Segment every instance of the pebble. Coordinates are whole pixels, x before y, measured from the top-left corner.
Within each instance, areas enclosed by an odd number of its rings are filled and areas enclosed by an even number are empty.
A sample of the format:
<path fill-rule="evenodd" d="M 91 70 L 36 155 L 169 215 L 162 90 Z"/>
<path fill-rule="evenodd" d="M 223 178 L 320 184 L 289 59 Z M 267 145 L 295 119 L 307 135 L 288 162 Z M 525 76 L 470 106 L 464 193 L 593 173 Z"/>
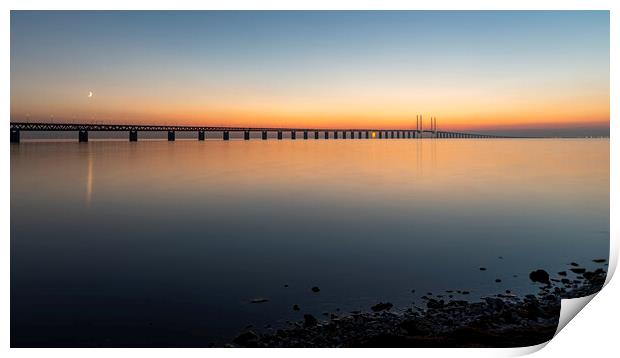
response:
<path fill-rule="evenodd" d="M 320 291 L 320 288 L 316 286 L 315 286 L 311 288 L 311 291 L 316 293 Z"/>

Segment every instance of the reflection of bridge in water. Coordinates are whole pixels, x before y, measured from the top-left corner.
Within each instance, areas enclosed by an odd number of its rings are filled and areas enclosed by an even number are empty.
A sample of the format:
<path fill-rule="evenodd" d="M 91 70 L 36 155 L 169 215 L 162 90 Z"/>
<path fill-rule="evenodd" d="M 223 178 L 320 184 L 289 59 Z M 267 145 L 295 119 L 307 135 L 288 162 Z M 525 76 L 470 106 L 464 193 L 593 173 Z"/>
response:
<path fill-rule="evenodd" d="M 169 141 L 175 141 L 175 132 L 197 132 L 197 140 L 205 140 L 205 132 L 220 132 L 222 140 L 229 140 L 231 132 L 243 132 L 243 138 L 249 141 L 251 133 L 261 133 L 262 140 L 268 140 L 268 133 L 276 133 L 279 140 L 284 138 L 283 133 L 290 133 L 289 139 L 296 139 L 300 132 L 304 140 L 311 137 L 315 139 L 348 139 L 398 139 L 407 138 L 411 139 L 428 137 L 433 138 L 508 138 L 504 136 L 449 131 L 437 131 L 436 119 L 431 118 L 431 129 L 423 129 L 421 117 L 417 121 L 415 129 L 383 129 L 379 128 L 349 129 L 303 128 L 292 128 L 232 127 L 194 126 L 164 125 L 134 125 L 112 124 L 85 124 L 63 123 L 15 122 L 10 123 L 10 137 L 11 143 L 20 143 L 20 132 L 25 131 L 52 132 L 65 131 L 73 131 L 78 132 L 78 142 L 88 142 L 88 132 L 129 132 L 129 141 L 138 141 L 138 132 L 167 132 Z"/>

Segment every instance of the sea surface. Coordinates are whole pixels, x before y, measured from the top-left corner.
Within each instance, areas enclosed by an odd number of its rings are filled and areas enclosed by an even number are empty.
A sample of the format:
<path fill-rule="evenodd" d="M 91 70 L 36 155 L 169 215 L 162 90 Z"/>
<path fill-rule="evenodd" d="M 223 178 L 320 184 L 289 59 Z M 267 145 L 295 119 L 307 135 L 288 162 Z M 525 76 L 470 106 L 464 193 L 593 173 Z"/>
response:
<path fill-rule="evenodd" d="M 357 310 L 368 311 L 374 303 L 390 301 L 398 311 L 423 302 L 422 295 L 446 295 L 445 290 L 465 290 L 471 293 L 453 298 L 474 300 L 508 290 L 519 295 L 537 291 L 537 285 L 529 281 L 528 272 L 541 268 L 553 273 L 566 269 L 571 261 L 593 269 L 592 259 L 609 257 L 609 139 L 480 139 L 299 140 L 204 140 L 150 141 L 26 142 L 11 147 L 11 344 L 18 347 L 49 346 L 203 346 L 227 342 L 250 325 L 259 332 L 285 327 L 309 313 L 320 319 Z"/>

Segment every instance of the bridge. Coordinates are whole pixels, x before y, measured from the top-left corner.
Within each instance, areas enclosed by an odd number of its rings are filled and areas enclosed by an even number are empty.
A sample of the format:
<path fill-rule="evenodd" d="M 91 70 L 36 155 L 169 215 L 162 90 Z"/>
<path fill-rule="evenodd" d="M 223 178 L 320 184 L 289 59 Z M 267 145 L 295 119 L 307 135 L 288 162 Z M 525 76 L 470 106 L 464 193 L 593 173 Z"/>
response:
<path fill-rule="evenodd" d="M 249 141 L 251 133 L 260 133 L 263 140 L 268 140 L 268 133 L 277 133 L 277 140 L 283 140 L 283 133 L 290 133 L 290 139 L 295 140 L 298 133 L 302 133 L 303 139 L 309 139 L 310 134 L 315 139 L 323 138 L 328 139 L 348 138 L 353 139 L 366 139 L 377 138 L 381 139 L 420 138 L 427 136 L 431 138 L 508 138 L 503 136 L 437 130 L 436 119 L 431 118 L 431 129 L 422 129 L 421 115 L 416 124 L 416 128 L 408 129 L 362 128 L 352 129 L 307 128 L 261 127 L 224 127 L 202 126 L 162 125 L 101 124 L 52 123 L 36 122 L 10 122 L 10 143 L 19 143 L 21 131 L 34 131 L 45 132 L 70 131 L 77 132 L 79 142 L 88 142 L 88 132 L 128 132 L 128 138 L 130 142 L 138 142 L 138 132 L 167 132 L 168 141 L 175 141 L 175 132 L 197 132 L 197 140 L 204 141 L 206 132 L 214 132 L 221 133 L 222 140 L 230 140 L 230 132 L 243 132 L 243 138 Z"/>

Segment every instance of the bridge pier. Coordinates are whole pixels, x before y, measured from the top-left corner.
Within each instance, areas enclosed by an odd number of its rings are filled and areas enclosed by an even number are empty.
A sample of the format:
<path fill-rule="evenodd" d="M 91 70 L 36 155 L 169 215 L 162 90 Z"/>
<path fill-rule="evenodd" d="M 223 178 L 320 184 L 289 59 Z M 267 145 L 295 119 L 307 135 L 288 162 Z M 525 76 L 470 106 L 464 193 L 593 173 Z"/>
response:
<path fill-rule="evenodd" d="M 200 141 L 204 141 L 205 139 L 205 132 L 203 131 L 199 131 L 198 134 L 198 140 Z"/>
<path fill-rule="evenodd" d="M 78 133 L 78 142 L 88 142 L 88 131 L 82 130 L 81 129 Z"/>
<path fill-rule="evenodd" d="M 19 143 L 20 141 L 20 131 L 18 130 L 10 130 L 10 142 L 13 143 Z"/>
<path fill-rule="evenodd" d="M 365 139 L 369 139 L 369 131 L 365 131 Z"/>
<path fill-rule="evenodd" d="M 168 131 L 168 141 L 175 141 L 175 131 Z"/>
<path fill-rule="evenodd" d="M 262 140 L 267 140 L 267 131 L 262 131 Z"/>
<path fill-rule="evenodd" d="M 329 139 L 329 133 L 330 132 L 326 131 L 324 133 L 324 139 Z"/>
<path fill-rule="evenodd" d="M 314 131 L 314 138 L 315 140 L 319 139 L 319 133 L 318 131 Z"/>
<path fill-rule="evenodd" d="M 294 140 L 296 139 L 296 131 L 291 131 L 291 139 Z"/>
<path fill-rule="evenodd" d="M 250 138 L 250 131 L 244 131 L 244 140 L 249 140 Z"/>
<path fill-rule="evenodd" d="M 346 132 L 347 131 L 342 131 L 342 139 L 347 139 Z"/>
<path fill-rule="evenodd" d="M 355 139 L 355 132 L 353 131 L 350 132 L 351 138 L 351 139 Z"/>
<path fill-rule="evenodd" d="M 277 138 L 278 140 L 282 140 L 283 136 L 282 131 L 278 131 L 277 134 Z"/>
<path fill-rule="evenodd" d="M 308 139 L 308 131 L 304 131 L 303 134 L 303 139 L 306 140 Z"/>
<path fill-rule="evenodd" d="M 229 141 L 230 134 L 229 136 L 229 131 L 223 131 L 223 140 L 227 141 L 228 139 Z"/>
<path fill-rule="evenodd" d="M 394 139 L 395 135 L 394 137 L 394 131 L 391 131 L 391 139 Z"/>
<path fill-rule="evenodd" d="M 138 131 L 133 130 L 129 132 L 129 141 L 132 142 L 137 142 L 138 140 Z"/>
<path fill-rule="evenodd" d="M 333 135 L 334 133 L 334 139 L 338 139 L 338 132 L 336 131 L 334 131 Z"/>

